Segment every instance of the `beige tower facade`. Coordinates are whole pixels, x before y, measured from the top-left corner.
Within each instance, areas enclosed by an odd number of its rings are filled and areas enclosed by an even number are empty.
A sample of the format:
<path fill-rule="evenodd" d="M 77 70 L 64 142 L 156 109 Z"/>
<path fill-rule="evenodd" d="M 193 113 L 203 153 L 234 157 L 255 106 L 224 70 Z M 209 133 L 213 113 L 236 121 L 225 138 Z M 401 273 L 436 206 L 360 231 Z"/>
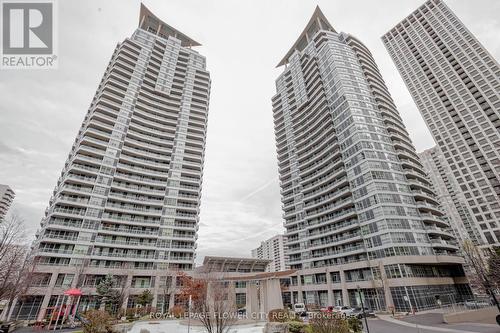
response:
<path fill-rule="evenodd" d="M 480 232 L 481 242 L 488 245 L 500 245 L 500 65 L 442 0 L 429 0 L 384 35 L 382 40 L 400 73 L 435 140 L 450 167 L 453 176 L 458 183 L 459 189 L 463 193 L 474 224 Z"/>
<path fill-rule="evenodd" d="M 474 224 L 464 194 L 459 190 L 459 186 L 453 174 L 440 149 L 437 146 L 426 150 L 418 154 L 421 160 L 425 170 L 431 181 L 438 200 L 450 224 L 450 226 L 457 240 L 463 242 L 470 239 L 475 245 L 480 245 L 480 235 L 476 224 Z"/>

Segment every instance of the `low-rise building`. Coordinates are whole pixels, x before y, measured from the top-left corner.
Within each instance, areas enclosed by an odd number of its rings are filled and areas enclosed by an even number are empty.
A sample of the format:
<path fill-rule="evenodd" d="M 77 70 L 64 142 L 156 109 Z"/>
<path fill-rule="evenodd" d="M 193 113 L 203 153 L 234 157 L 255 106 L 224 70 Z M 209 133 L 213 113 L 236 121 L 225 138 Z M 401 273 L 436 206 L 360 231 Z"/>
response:
<path fill-rule="evenodd" d="M 205 257 L 202 266 L 195 270 L 193 276 L 199 278 L 215 279 L 217 281 L 224 281 L 228 283 L 230 294 L 228 298 L 234 300 L 237 308 L 244 308 L 248 318 L 252 319 L 256 319 L 274 309 L 281 309 L 285 306 L 291 306 L 291 295 L 288 289 L 291 274 L 295 273 L 295 270 L 291 270 L 271 272 L 265 272 L 272 260 L 252 258 L 212 257 Z"/>
<path fill-rule="evenodd" d="M 255 316 L 290 304 L 290 293 L 288 292 L 289 278 L 295 271 L 265 272 L 270 260 L 250 258 L 216 257 L 208 256 L 204 258 L 203 265 L 193 270 L 187 271 L 155 270 L 128 270 L 110 269 L 106 272 L 114 278 L 115 288 L 123 294 L 122 303 L 117 305 L 123 310 L 137 307 L 137 297 L 146 290 L 150 291 L 153 296 L 151 306 L 154 316 L 158 313 L 167 313 L 175 306 L 183 304 L 183 300 L 179 297 L 182 287 L 182 281 L 181 276 L 185 275 L 199 279 L 210 279 L 228 284 L 228 288 L 231 292 L 228 298 L 235 301 L 235 305 L 239 308 L 245 308 L 248 316 Z M 78 303 L 78 312 L 83 312 L 90 309 L 98 309 L 100 305 L 97 287 L 107 276 L 94 267 L 86 267 L 79 270 L 78 276 L 68 273 L 66 267 L 61 267 L 53 274 L 31 280 L 25 297 L 21 297 L 5 319 L 16 318 L 20 320 L 42 320 L 58 309 L 62 303 L 63 298 L 69 289 L 77 289 L 81 294 Z M 52 295 L 48 304 L 44 305 L 42 301 L 45 295 Z"/>

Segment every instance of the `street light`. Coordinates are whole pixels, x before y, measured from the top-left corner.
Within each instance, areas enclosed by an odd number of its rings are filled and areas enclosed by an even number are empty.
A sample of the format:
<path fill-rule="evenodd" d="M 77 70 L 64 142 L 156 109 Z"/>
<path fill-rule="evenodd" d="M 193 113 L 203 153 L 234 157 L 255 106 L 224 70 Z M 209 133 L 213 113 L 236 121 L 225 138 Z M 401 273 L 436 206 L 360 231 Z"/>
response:
<path fill-rule="evenodd" d="M 187 333 L 190 333 L 190 323 L 191 313 L 192 299 L 192 295 L 189 295 L 188 308 L 188 329 Z"/>
<path fill-rule="evenodd" d="M 365 323 L 367 333 L 370 333 L 368 325 L 367 317 L 365 311 L 365 309 L 361 292 L 359 285 L 357 287 L 358 295 L 360 299 L 362 310 L 363 315 Z"/>

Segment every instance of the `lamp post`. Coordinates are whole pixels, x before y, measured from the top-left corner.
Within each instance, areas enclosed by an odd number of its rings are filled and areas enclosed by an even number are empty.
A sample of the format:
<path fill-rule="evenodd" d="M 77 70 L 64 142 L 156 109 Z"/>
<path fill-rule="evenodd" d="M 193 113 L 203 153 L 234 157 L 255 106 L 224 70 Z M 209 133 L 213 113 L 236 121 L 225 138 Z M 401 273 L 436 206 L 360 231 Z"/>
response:
<path fill-rule="evenodd" d="M 410 308 L 410 310 L 414 316 L 416 312 L 411 301 L 408 291 L 406 286 L 404 286 L 406 295 L 404 297 L 405 300 L 408 301 Z M 415 325 L 416 325 L 417 332 L 420 332 L 420 327 L 419 329 L 418 323 L 419 322 L 415 321 Z"/>
<path fill-rule="evenodd" d="M 192 299 L 192 295 L 189 295 L 188 308 L 188 329 L 187 333 L 190 333 L 190 323 L 191 313 Z"/>
<path fill-rule="evenodd" d="M 367 333 L 370 333 L 368 323 L 364 305 L 363 300 L 361 293 L 361 291 L 359 285 L 357 287 L 358 295 L 360 299 L 362 311 L 365 323 Z"/>

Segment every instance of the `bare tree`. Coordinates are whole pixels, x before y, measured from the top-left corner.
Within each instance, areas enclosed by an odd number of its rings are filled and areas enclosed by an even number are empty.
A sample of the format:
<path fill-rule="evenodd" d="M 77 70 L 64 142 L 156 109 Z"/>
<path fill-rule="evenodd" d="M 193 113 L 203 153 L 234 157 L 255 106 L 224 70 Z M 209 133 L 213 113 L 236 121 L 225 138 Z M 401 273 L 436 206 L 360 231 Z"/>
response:
<path fill-rule="evenodd" d="M 385 295 L 387 286 L 386 285 L 387 279 L 386 275 L 384 271 L 384 266 L 380 260 L 377 266 L 372 267 L 372 280 L 376 295 L 375 301 L 378 308 L 377 310 L 384 310 L 383 304 L 385 304 Z M 380 295 L 380 289 L 382 289 L 382 295 Z M 387 303 L 386 306 L 387 308 Z"/>
<path fill-rule="evenodd" d="M 26 244 L 26 236 L 25 231 L 24 220 L 20 218 L 18 214 L 14 212 L 6 219 L 0 224 L 0 263 L 3 259 L 12 248 L 14 246 L 22 244 Z"/>
<path fill-rule="evenodd" d="M 15 213 L 14 213 L 0 224 L 0 300 L 7 300 L 7 305 L 4 310 L 7 314 L 16 297 L 25 293 L 33 276 L 34 262 L 30 252 L 30 249 L 26 242 L 24 221 Z"/>
<path fill-rule="evenodd" d="M 120 314 L 120 310 L 119 310 L 124 304 L 126 298 L 129 293 L 129 289 L 126 285 L 126 278 L 124 279 L 123 277 L 118 280 L 118 292 L 116 300 L 117 308 L 117 312 L 118 316 Z"/>
<path fill-rule="evenodd" d="M 160 284 L 161 292 L 163 299 L 161 313 L 166 314 L 168 309 L 167 306 L 167 300 L 174 291 L 175 287 L 173 284 L 173 280 L 172 276 L 166 276 L 165 279 L 165 284 Z"/>
<path fill-rule="evenodd" d="M 75 287 L 78 288 L 82 288 L 84 285 L 86 277 L 85 271 L 88 266 L 89 262 L 89 259 L 83 259 L 80 265 L 78 265 L 75 272 L 75 276 L 74 278 L 76 282 L 75 283 Z"/>
<path fill-rule="evenodd" d="M 500 247 L 496 247 L 491 251 L 488 262 L 489 273 L 489 277 L 491 281 L 491 282 L 497 290 L 500 289 Z"/>
<path fill-rule="evenodd" d="M 182 286 L 180 292 L 180 298 L 185 301 L 191 300 L 190 314 L 194 315 L 196 319 L 200 321 L 207 333 L 228 333 L 237 319 L 236 310 L 236 306 L 230 295 L 229 281 L 228 282 L 209 274 L 204 274 L 203 278 L 193 278 L 181 273 L 179 277 L 181 280 Z"/>
<path fill-rule="evenodd" d="M 468 262 L 476 274 L 476 276 L 481 284 L 493 300 L 500 312 L 500 305 L 498 301 L 495 293 L 494 288 L 497 287 L 495 281 L 492 277 L 498 274 L 499 270 L 495 262 L 493 262 L 494 268 L 488 265 L 488 260 L 485 260 L 484 256 L 480 252 L 477 246 L 474 245 L 472 241 L 468 240 L 464 240 L 462 248 Z M 493 252 L 490 257 L 495 255 Z M 492 262 L 491 258 L 489 262 Z"/>

